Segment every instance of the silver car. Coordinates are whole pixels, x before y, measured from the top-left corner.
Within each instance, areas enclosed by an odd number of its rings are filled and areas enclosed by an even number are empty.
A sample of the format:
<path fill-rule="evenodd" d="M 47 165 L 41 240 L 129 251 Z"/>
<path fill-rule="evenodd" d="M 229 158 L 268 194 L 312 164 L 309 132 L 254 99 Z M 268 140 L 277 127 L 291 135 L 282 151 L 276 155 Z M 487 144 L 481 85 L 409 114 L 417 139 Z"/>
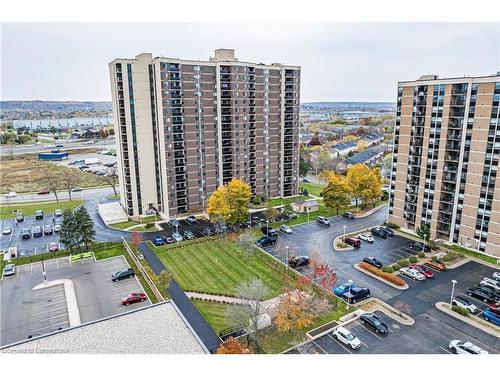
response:
<path fill-rule="evenodd" d="M 374 240 L 373 236 L 372 236 L 368 234 L 361 234 L 357 237 L 360 239 L 364 241 L 369 243 L 373 243 L 374 241 Z"/>
<path fill-rule="evenodd" d="M 414 269 L 404 267 L 399 270 L 400 274 L 406 275 L 407 276 L 415 280 L 422 281 L 426 279 L 426 276 L 423 274 Z"/>
<path fill-rule="evenodd" d="M 3 276 L 5 277 L 7 276 L 11 276 L 15 275 L 15 265 L 13 264 L 7 264 L 4 268 L 3 272 Z"/>
<path fill-rule="evenodd" d="M 183 237 L 179 233 L 175 232 L 172 234 L 172 238 L 177 242 L 179 242 L 183 241 Z"/>

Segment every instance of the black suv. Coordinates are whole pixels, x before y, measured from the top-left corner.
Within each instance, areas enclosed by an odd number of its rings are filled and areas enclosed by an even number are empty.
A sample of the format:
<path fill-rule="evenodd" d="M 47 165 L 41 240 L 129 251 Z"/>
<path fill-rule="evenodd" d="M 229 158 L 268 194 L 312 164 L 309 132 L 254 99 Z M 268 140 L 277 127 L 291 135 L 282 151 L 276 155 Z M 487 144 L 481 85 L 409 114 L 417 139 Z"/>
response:
<path fill-rule="evenodd" d="M 388 328 L 376 315 L 368 313 L 369 314 L 364 314 L 360 316 L 360 319 L 361 323 L 372 328 L 376 333 L 383 334 L 387 334 L 388 332 Z"/>
<path fill-rule="evenodd" d="M 36 220 L 42 220 L 44 218 L 44 214 L 42 210 L 38 210 L 36 211 L 34 216 Z"/>
<path fill-rule="evenodd" d="M 277 239 L 275 237 L 271 237 L 265 236 L 255 242 L 255 243 L 258 247 L 262 247 L 266 246 L 273 245 L 276 243 Z"/>
<path fill-rule="evenodd" d="M 19 224 L 19 222 L 23 222 L 24 221 L 24 217 L 22 213 L 20 212 L 19 211 L 16 215 L 16 220 Z"/>
<path fill-rule="evenodd" d="M 21 231 L 21 238 L 23 239 L 27 239 L 31 238 L 31 232 L 29 228 L 23 228 Z"/>
<path fill-rule="evenodd" d="M 352 288 L 342 295 L 342 298 L 349 303 L 353 304 L 362 300 L 366 299 L 370 297 L 370 290 L 367 288 L 355 287 L 353 288 Z"/>
<path fill-rule="evenodd" d="M 293 268 L 297 268 L 303 266 L 308 266 L 310 262 L 310 261 L 309 257 L 305 256 L 291 256 L 288 261 L 288 265 Z"/>
<path fill-rule="evenodd" d="M 200 232 L 205 236 L 213 236 L 215 234 L 213 230 L 207 227 L 206 227 Z"/>
<path fill-rule="evenodd" d="M 387 237 L 393 237 L 394 235 L 394 233 L 392 229 L 382 226 L 378 228 L 385 233 Z"/>
<path fill-rule="evenodd" d="M 123 279 L 130 278 L 135 276 L 133 269 L 129 268 L 127 269 L 121 270 L 116 272 L 113 274 L 112 275 L 112 281 L 114 282 L 119 281 Z"/>
<path fill-rule="evenodd" d="M 278 234 L 276 230 L 272 228 L 262 227 L 261 230 L 262 233 L 267 236 L 272 237 L 278 237 Z"/>
<path fill-rule="evenodd" d="M 430 252 L 431 250 L 429 246 L 424 244 L 420 242 L 414 242 L 409 245 L 409 248 L 415 250 L 419 252 L 423 251 L 426 252 Z"/>
<path fill-rule="evenodd" d="M 383 239 L 387 238 L 387 234 L 382 230 L 381 231 L 380 227 L 375 227 L 371 229 L 371 234 L 375 236 Z"/>
<path fill-rule="evenodd" d="M 485 290 L 480 287 L 475 287 L 467 289 L 467 294 L 470 296 L 489 304 L 496 302 L 495 295 Z"/>
<path fill-rule="evenodd" d="M 383 267 L 382 263 L 375 258 L 373 257 L 364 257 L 362 261 L 380 269 Z"/>
<path fill-rule="evenodd" d="M 354 219 L 354 217 L 353 213 L 349 212 L 346 212 L 342 214 L 342 217 L 348 219 Z"/>
<path fill-rule="evenodd" d="M 322 225 L 325 226 L 330 226 L 330 223 L 328 219 L 324 217 L 320 216 L 318 216 L 316 220 L 317 223 Z"/>

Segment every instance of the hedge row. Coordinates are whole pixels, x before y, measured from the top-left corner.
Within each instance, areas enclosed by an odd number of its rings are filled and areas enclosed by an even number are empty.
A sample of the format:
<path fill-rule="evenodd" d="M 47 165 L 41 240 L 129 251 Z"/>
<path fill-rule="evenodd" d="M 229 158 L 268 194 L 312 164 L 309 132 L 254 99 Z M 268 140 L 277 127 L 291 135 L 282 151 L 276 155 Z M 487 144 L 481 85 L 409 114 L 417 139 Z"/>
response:
<path fill-rule="evenodd" d="M 385 272 L 381 270 L 376 267 L 364 262 L 359 263 L 360 268 L 361 268 L 392 283 L 398 286 L 404 286 L 407 284 L 404 280 L 397 276 L 392 274 L 392 273 Z"/>

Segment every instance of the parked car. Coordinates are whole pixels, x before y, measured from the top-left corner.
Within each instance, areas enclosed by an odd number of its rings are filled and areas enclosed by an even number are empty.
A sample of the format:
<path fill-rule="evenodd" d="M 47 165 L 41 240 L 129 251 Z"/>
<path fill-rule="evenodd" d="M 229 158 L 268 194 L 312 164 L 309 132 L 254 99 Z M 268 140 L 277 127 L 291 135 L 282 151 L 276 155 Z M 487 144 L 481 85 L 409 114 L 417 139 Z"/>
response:
<path fill-rule="evenodd" d="M 15 275 L 15 272 L 16 268 L 14 264 L 10 263 L 6 265 L 5 266 L 3 270 L 3 277 L 6 277 Z"/>
<path fill-rule="evenodd" d="M 159 246 L 164 245 L 164 242 L 162 236 L 158 235 L 156 235 L 153 239 L 152 241 L 155 246 Z"/>
<path fill-rule="evenodd" d="M 498 292 L 500 292 L 500 281 L 499 281 L 485 277 L 481 280 L 480 285 L 485 286 L 489 286 Z"/>
<path fill-rule="evenodd" d="M 375 227 L 371 229 L 371 233 L 376 237 L 378 237 L 382 239 L 386 239 L 387 238 L 387 234 L 378 227 Z"/>
<path fill-rule="evenodd" d="M 286 216 L 289 220 L 296 219 L 298 217 L 296 213 L 292 212 L 288 212 L 287 214 L 286 212 Z"/>
<path fill-rule="evenodd" d="M 41 237 L 43 234 L 42 227 L 40 226 L 34 226 L 32 231 L 33 237 Z"/>
<path fill-rule="evenodd" d="M 123 279 L 130 278 L 134 277 L 135 275 L 134 269 L 128 268 L 113 273 L 111 278 L 113 282 L 119 281 Z"/>
<path fill-rule="evenodd" d="M 16 197 L 17 195 L 17 193 L 15 192 L 9 192 L 4 195 L 5 198 L 9 198 Z"/>
<path fill-rule="evenodd" d="M 324 217 L 320 216 L 318 216 L 316 220 L 317 223 L 324 226 L 330 226 L 330 223 L 328 219 Z"/>
<path fill-rule="evenodd" d="M 355 304 L 355 303 L 368 298 L 370 297 L 370 290 L 367 288 L 358 287 L 354 287 L 347 290 L 342 296 L 343 299 L 349 303 Z"/>
<path fill-rule="evenodd" d="M 31 238 L 31 230 L 28 228 L 23 228 L 21 231 L 21 238 L 23 239 L 27 239 Z"/>
<path fill-rule="evenodd" d="M 55 221 L 54 228 L 54 232 L 59 232 L 61 228 L 62 222 L 61 220 L 56 219 Z"/>
<path fill-rule="evenodd" d="M 415 250 L 419 252 L 423 251 L 426 252 L 430 252 L 431 250 L 431 248 L 427 245 L 424 244 L 420 242 L 412 242 L 409 246 L 410 249 Z"/>
<path fill-rule="evenodd" d="M 50 242 L 47 247 L 49 252 L 55 252 L 59 250 L 59 247 L 57 243 L 55 242 Z"/>
<path fill-rule="evenodd" d="M 169 220 L 168 223 L 171 227 L 175 227 L 180 225 L 179 221 L 177 219 L 173 218 Z"/>
<path fill-rule="evenodd" d="M 184 231 L 183 235 L 186 240 L 191 240 L 196 238 L 194 234 L 189 230 L 185 230 L 187 231 Z"/>
<path fill-rule="evenodd" d="M 361 345 L 361 343 L 359 339 L 347 329 L 343 327 L 338 328 L 332 332 L 333 337 L 335 338 L 344 344 L 351 347 L 353 349 L 358 349 Z"/>
<path fill-rule="evenodd" d="M 171 244 L 175 242 L 175 241 L 172 237 L 168 236 L 163 236 L 164 243 L 169 244 Z"/>
<path fill-rule="evenodd" d="M 45 195 L 50 194 L 50 190 L 48 189 L 44 189 L 36 193 L 39 195 Z"/>
<path fill-rule="evenodd" d="M 127 305 L 127 306 L 134 303 L 146 301 L 147 297 L 145 293 L 139 293 L 135 292 L 137 293 L 130 293 L 121 299 L 122 306 L 123 305 Z"/>
<path fill-rule="evenodd" d="M 308 266 L 310 262 L 310 260 L 308 256 L 293 256 L 288 259 L 288 265 L 294 269 L 299 267 Z"/>
<path fill-rule="evenodd" d="M 361 314 L 360 319 L 361 323 L 373 329 L 376 333 L 381 334 L 386 334 L 388 333 L 388 329 L 387 325 L 380 320 L 377 316 L 371 313 L 366 313 L 368 314 Z"/>
<path fill-rule="evenodd" d="M 196 223 L 197 221 L 196 217 L 194 216 L 188 216 L 186 219 L 186 221 L 192 224 Z"/>
<path fill-rule="evenodd" d="M 207 227 L 206 227 L 201 231 L 201 235 L 202 234 L 206 236 L 213 236 L 215 234 L 213 230 Z"/>
<path fill-rule="evenodd" d="M 4 235 L 8 235 L 12 233 L 12 231 L 10 227 L 4 227 L 2 231 L 3 236 Z"/>
<path fill-rule="evenodd" d="M 427 267 L 423 265 L 417 264 L 413 264 L 409 266 L 409 267 L 418 271 L 424 275 L 427 277 L 425 278 L 434 278 L 434 273 Z"/>
<path fill-rule="evenodd" d="M 303 178 L 302 182 L 303 181 L 305 183 L 310 183 L 311 181 L 307 178 Z"/>
<path fill-rule="evenodd" d="M 172 234 L 172 238 L 173 238 L 175 242 L 182 242 L 184 239 L 180 233 L 175 232 Z"/>
<path fill-rule="evenodd" d="M 42 220 L 44 218 L 44 214 L 42 210 L 36 210 L 34 217 L 35 217 L 35 220 Z"/>
<path fill-rule="evenodd" d="M 16 220 L 19 224 L 19 222 L 23 222 L 24 221 L 24 217 L 22 213 L 20 212 L 19 211 L 16 215 Z"/>
<path fill-rule="evenodd" d="M 489 308 L 493 311 L 498 314 L 500 314 L 500 302 L 495 302 L 497 303 L 491 303 L 489 306 Z"/>
<path fill-rule="evenodd" d="M 492 278 L 498 281 L 500 281 L 500 271 L 497 271 L 493 273 Z"/>
<path fill-rule="evenodd" d="M 385 233 L 388 237 L 393 237 L 394 235 L 394 234 L 393 230 L 389 228 L 384 226 L 380 226 L 379 229 Z"/>
<path fill-rule="evenodd" d="M 465 342 L 460 340 L 452 340 L 449 344 L 449 348 L 452 353 L 457 354 L 488 354 L 488 352 L 469 342 Z"/>
<path fill-rule="evenodd" d="M 478 309 L 477 307 L 468 300 L 462 297 L 458 296 L 456 296 L 452 301 L 452 305 L 467 309 L 471 313 L 475 313 Z"/>
<path fill-rule="evenodd" d="M 399 270 L 400 274 L 405 275 L 415 280 L 422 281 L 426 280 L 426 276 L 418 271 L 414 269 L 407 267 L 403 267 Z"/>
<path fill-rule="evenodd" d="M 348 219 L 354 219 L 354 214 L 350 212 L 346 212 L 342 214 L 342 217 Z"/>
<path fill-rule="evenodd" d="M 446 265 L 437 261 L 427 260 L 425 263 L 425 265 L 435 270 L 441 271 L 445 271 L 446 269 Z"/>
<path fill-rule="evenodd" d="M 351 237 L 346 237 L 343 242 L 355 248 L 357 248 L 361 246 L 361 240 L 357 238 Z"/>
<path fill-rule="evenodd" d="M 78 168 L 81 170 L 89 170 L 90 168 L 90 166 L 86 165 L 82 165 Z"/>
<path fill-rule="evenodd" d="M 356 286 L 352 283 L 353 284 L 347 283 L 343 283 L 335 288 L 334 290 L 334 294 L 339 297 L 342 297 L 343 294 L 349 291 L 349 288 L 355 288 Z"/>
<path fill-rule="evenodd" d="M 81 192 L 82 190 L 82 188 L 78 187 L 74 188 L 73 187 L 72 192 Z"/>
<path fill-rule="evenodd" d="M 482 313 L 482 315 L 483 319 L 492 323 L 498 326 L 500 326 L 500 315 L 498 312 L 494 312 L 492 309 L 488 308 Z"/>
<path fill-rule="evenodd" d="M 63 211 L 60 209 L 56 209 L 54 212 L 54 216 L 56 217 L 60 217 L 63 216 Z"/>
<path fill-rule="evenodd" d="M 239 227 L 243 229 L 248 228 L 250 228 L 252 224 L 252 222 L 250 221 L 246 221 L 246 222 L 239 224 Z"/>
<path fill-rule="evenodd" d="M 45 225 L 44 230 L 44 234 L 47 235 L 52 235 L 53 233 L 53 229 L 51 225 L 50 224 L 46 224 L 48 225 Z"/>
<path fill-rule="evenodd" d="M 380 269 L 383 267 L 383 264 L 375 258 L 373 257 L 364 257 L 363 260 L 363 262 L 367 263 Z"/>
<path fill-rule="evenodd" d="M 479 285 L 479 288 L 486 292 L 486 293 L 490 293 L 493 297 L 495 301 L 499 301 L 500 299 L 500 292 L 495 289 L 494 287 L 487 285 Z"/>
<path fill-rule="evenodd" d="M 467 289 L 467 294 L 470 296 L 489 304 L 492 303 L 496 302 L 494 295 L 490 293 L 479 287 L 473 287 Z"/>
<path fill-rule="evenodd" d="M 359 239 L 369 243 L 373 243 L 374 242 L 374 238 L 371 235 L 367 234 L 360 234 L 358 237 Z"/>
<path fill-rule="evenodd" d="M 257 240 L 255 244 L 259 247 L 270 246 L 268 245 L 273 245 L 276 243 L 277 239 L 278 238 L 265 236 Z"/>
<path fill-rule="evenodd" d="M 281 225 L 280 227 L 280 231 L 287 234 L 291 234 L 292 232 L 291 228 L 286 225 Z"/>
<path fill-rule="evenodd" d="M 278 237 L 278 234 L 276 230 L 272 228 L 262 227 L 261 230 L 262 233 L 267 236 L 272 237 Z"/>

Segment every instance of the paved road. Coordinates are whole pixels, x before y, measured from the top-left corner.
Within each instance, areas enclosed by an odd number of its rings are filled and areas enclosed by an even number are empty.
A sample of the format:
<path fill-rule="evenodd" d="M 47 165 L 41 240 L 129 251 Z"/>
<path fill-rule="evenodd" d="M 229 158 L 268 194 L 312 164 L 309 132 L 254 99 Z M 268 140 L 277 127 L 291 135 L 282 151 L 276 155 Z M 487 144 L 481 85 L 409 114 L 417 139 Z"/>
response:
<path fill-rule="evenodd" d="M 50 152 L 50 150 L 55 149 L 54 145 L 61 142 L 64 146 L 58 150 L 64 151 L 76 149 L 97 148 L 106 146 L 111 147 L 115 146 L 115 140 L 103 140 L 90 144 L 84 144 L 84 142 L 78 142 L 56 141 L 52 143 L 52 147 L 45 147 L 49 144 L 29 145 L 20 145 L 19 147 L 11 146 L 0 146 L 0 158 L 10 156 L 11 154 L 16 155 L 30 154 L 42 152 Z"/>
<path fill-rule="evenodd" d="M 23 203 L 30 203 L 42 201 L 56 201 L 55 197 L 53 193 L 44 195 L 39 195 L 35 193 L 19 194 L 15 197 L 10 198 L 6 198 L 3 193 L 0 197 L 0 204 Z M 113 188 L 107 186 L 98 188 L 84 189 L 81 191 L 72 193 L 72 198 L 79 199 L 87 199 L 103 197 L 114 194 Z M 57 197 L 61 200 L 66 200 L 70 198 L 67 192 L 59 192 Z M 117 192 L 119 195 L 119 189 L 117 185 Z"/>

